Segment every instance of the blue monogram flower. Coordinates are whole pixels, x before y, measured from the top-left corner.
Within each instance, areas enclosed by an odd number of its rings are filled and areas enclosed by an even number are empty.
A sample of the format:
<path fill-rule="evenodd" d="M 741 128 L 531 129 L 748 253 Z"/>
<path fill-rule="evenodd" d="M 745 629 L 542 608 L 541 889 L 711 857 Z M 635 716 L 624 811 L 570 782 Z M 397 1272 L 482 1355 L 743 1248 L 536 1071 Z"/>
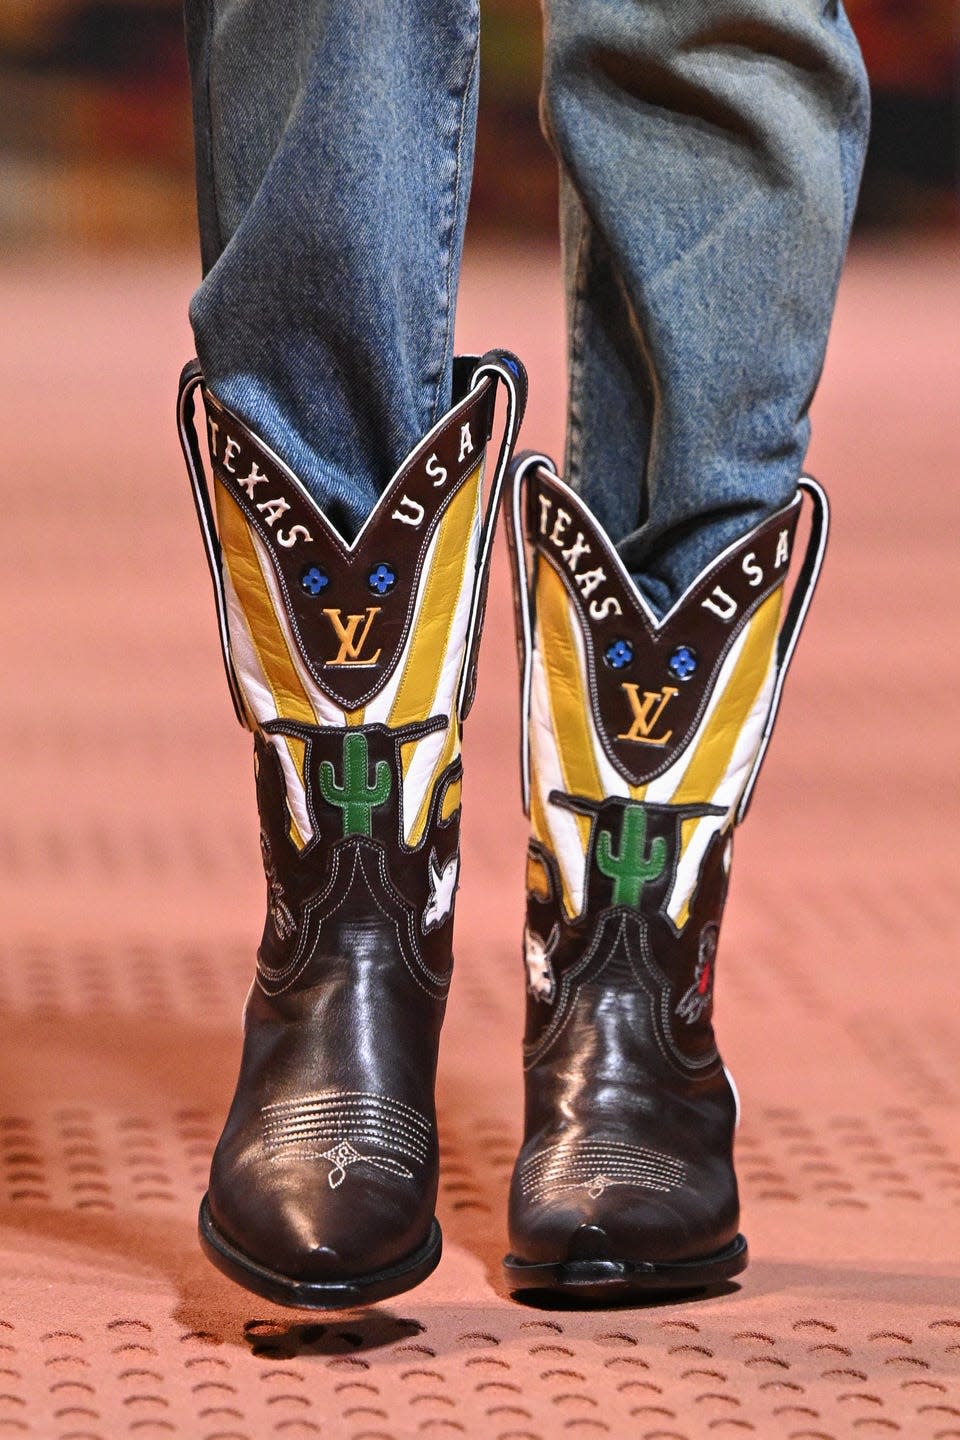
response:
<path fill-rule="evenodd" d="M 615 669 L 622 669 L 632 661 L 634 653 L 633 646 L 629 641 L 622 639 L 617 639 L 610 644 L 605 652 L 605 658 L 608 665 Z"/>
<path fill-rule="evenodd" d="M 384 595 L 392 589 L 396 583 L 397 577 L 388 564 L 380 563 L 369 573 L 368 580 L 370 588 L 380 595 Z"/>
<path fill-rule="evenodd" d="M 300 576 L 300 583 L 303 590 L 314 597 L 319 595 L 329 584 L 329 577 L 316 565 L 310 565 L 304 569 Z"/>
<path fill-rule="evenodd" d="M 696 652 L 686 645 L 681 645 L 675 649 L 668 662 L 668 668 L 675 677 L 681 680 L 689 679 L 697 668 L 698 662 Z"/>

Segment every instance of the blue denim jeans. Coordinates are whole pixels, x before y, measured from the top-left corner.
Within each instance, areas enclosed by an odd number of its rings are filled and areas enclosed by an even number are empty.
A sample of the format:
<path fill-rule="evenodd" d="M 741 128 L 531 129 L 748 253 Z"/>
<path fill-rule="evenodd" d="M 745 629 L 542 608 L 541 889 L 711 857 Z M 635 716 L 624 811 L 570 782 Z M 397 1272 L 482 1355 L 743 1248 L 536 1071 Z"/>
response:
<path fill-rule="evenodd" d="M 560 165 L 570 387 L 566 476 L 596 513 L 654 607 L 664 608 L 720 549 L 793 494 L 809 438 L 808 410 L 820 373 L 862 165 L 868 125 L 868 90 L 858 47 L 839 0 L 545 0 L 544 127 Z M 347 537 L 355 533 L 400 461 L 450 403 L 454 309 L 472 166 L 478 87 L 478 4 L 472 0 L 186 0 L 204 278 L 190 306 L 198 353 L 210 387 L 284 458 Z"/>

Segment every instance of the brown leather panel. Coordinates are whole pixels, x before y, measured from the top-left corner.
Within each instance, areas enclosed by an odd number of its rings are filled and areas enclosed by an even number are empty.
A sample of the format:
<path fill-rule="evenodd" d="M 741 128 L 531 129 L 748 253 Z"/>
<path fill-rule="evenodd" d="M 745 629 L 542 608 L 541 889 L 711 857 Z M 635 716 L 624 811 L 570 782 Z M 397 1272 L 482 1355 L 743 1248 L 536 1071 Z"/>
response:
<path fill-rule="evenodd" d="M 261 848 L 267 879 L 267 914 L 258 955 L 258 983 L 267 993 L 312 985 L 322 976 L 326 954 L 321 935 L 355 866 L 358 838 L 345 832 L 344 810 L 324 798 L 322 771 L 337 779 L 343 775 L 345 746 L 361 744 L 366 774 L 384 778 L 382 798 L 369 806 L 362 847 L 367 856 L 368 885 L 377 880 L 377 896 L 368 904 L 392 923 L 390 951 L 409 971 L 416 988 L 411 992 L 414 1003 L 424 1004 L 424 994 L 440 999 L 446 993 L 452 964 L 453 896 L 432 921 L 430 904 L 439 876 L 459 872 L 459 807 L 444 821 L 439 814 L 448 779 L 463 775 L 458 757 L 434 787 L 423 837 L 414 849 L 404 844 L 401 819 L 402 745 L 438 729 L 443 724 L 437 720 L 392 730 L 380 724 L 356 728 L 325 728 L 278 722 L 265 728 L 273 734 L 299 736 L 305 743 L 304 775 L 307 804 L 314 830 L 313 839 L 300 851 L 291 842 L 284 776 L 272 743 L 257 735 L 257 798 L 261 824 Z M 398 1016 L 383 1016 L 384 1024 L 397 1024 Z"/>
<path fill-rule="evenodd" d="M 353 547 L 348 547 L 292 473 L 234 416 L 205 389 L 209 453 L 214 474 L 238 504 L 270 555 L 300 655 L 319 688 L 346 709 L 359 708 L 381 689 L 398 662 L 415 602 L 420 575 L 433 534 L 456 492 L 481 461 L 491 431 L 496 383 L 486 377 L 411 454 L 391 483 Z M 383 564 L 395 579 L 381 594 L 369 577 Z M 326 583 L 313 594 L 308 583 L 314 566 Z"/>
<path fill-rule="evenodd" d="M 561 578 L 579 616 L 587 659 L 588 683 L 599 733 L 610 760 L 631 784 L 644 784 L 668 768 L 689 741 L 700 719 L 725 656 L 759 605 L 783 582 L 788 568 L 800 507 L 799 498 L 753 530 L 709 568 L 660 625 L 645 608 L 611 544 L 586 507 L 568 487 L 542 471 L 532 473 L 527 492 L 527 529 L 537 563 L 549 563 Z M 681 646 L 695 653 L 696 669 L 685 678 L 671 671 L 670 660 Z M 604 657 L 620 641 L 633 650 L 628 662 L 618 667 Z"/>

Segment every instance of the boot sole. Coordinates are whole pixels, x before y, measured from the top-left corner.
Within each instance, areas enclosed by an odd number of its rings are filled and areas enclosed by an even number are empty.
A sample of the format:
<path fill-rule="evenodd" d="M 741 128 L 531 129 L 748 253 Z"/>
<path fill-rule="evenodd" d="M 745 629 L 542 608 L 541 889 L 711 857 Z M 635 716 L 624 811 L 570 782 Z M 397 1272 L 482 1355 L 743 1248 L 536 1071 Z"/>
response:
<path fill-rule="evenodd" d="M 504 1260 L 503 1273 L 511 1293 L 521 1295 L 527 1292 L 550 1292 L 584 1300 L 612 1301 L 633 1296 L 647 1296 L 703 1290 L 736 1276 L 747 1267 L 749 1256 L 746 1239 L 740 1234 L 729 1246 L 709 1256 L 676 1262 L 637 1262 L 625 1260 L 579 1260 L 555 1263 L 528 1263 L 510 1254 Z"/>
<path fill-rule="evenodd" d="M 297 1280 L 263 1266 L 244 1254 L 220 1233 L 212 1218 L 206 1194 L 201 1203 L 199 1215 L 199 1239 L 204 1254 L 220 1271 L 237 1284 L 276 1304 L 310 1310 L 330 1310 L 347 1309 L 374 1303 L 409 1290 L 427 1278 L 438 1265 L 442 1251 L 442 1236 L 439 1224 L 434 1218 L 427 1241 L 422 1247 L 394 1265 L 369 1274 L 339 1281 L 315 1281 Z"/>

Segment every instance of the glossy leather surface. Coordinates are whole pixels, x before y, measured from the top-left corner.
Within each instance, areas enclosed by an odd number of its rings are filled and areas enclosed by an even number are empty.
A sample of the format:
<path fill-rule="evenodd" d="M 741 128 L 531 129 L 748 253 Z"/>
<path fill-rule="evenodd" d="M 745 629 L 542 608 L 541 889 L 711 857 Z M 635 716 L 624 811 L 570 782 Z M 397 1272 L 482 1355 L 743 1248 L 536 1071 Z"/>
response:
<path fill-rule="evenodd" d="M 511 1183 L 509 1217 L 512 1254 L 528 1262 L 600 1258 L 659 1263 L 699 1257 L 721 1248 L 736 1236 L 739 1216 L 737 1186 L 731 1160 L 736 1104 L 714 1042 L 710 998 L 692 1023 L 682 1017 L 684 997 L 701 990 L 700 936 L 717 934 L 726 887 L 721 844 L 716 843 L 685 935 L 678 938 L 657 914 L 599 905 L 595 918 L 570 926 L 553 914 L 562 935 L 551 957 L 558 999 L 549 1007 L 532 992 L 527 996 L 525 1137 Z M 530 923 L 542 927 L 548 903 L 532 898 Z"/>
<path fill-rule="evenodd" d="M 443 787 L 438 788 L 422 848 L 405 854 L 397 842 L 397 800 L 374 811 L 370 835 L 335 839 L 337 814 L 306 855 L 298 856 L 289 839 L 280 770 L 273 747 L 258 737 L 258 788 L 265 854 L 269 856 L 268 909 L 255 981 L 245 1008 L 243 1056 L 235 1096 L 212 1166 L 208 1199 L 214 1221 L 231 1244 L 259 1263 L 298 1280 L 338 1281 L 381 1270 L 424 1244 L 433 1220 L 438 1166 L 434 1091 L 437 1051 L 451 970 L 453 911 L 425 935 L 421 926 L 430 888 L 428 856 L 456 857 L 460 813 L 439 819 Z M 365 732 L 371 773 L 380 762 L 399 775 L 398 737 L 371 729 Z M 317 730 L 309 743 L 308 784 L 328 756 L 342 755 L 345 732 Z"/>
<path fill-rule="evenodd" d="M 221 613 L 227 617 L 226 662 L 240 716 L 252 731 L 267 907 L 255 978 L 245 1009 L 242 1059 L 233 1103 L 215 1152 L 201 1219 L 201 1239 L 211 1258 L 235 1279 L 282 1303 L 336 1304 L 349 1289 L 350 1304 L 395 1293 L 424 1277 L 440 1257 L 439 1229 L 434 1218 L 439 1169 L 434 1090 L 439 1038 L 451 975 L 454 900 L 458 882 L 462 719 L 469 705 L 493 525 L 527 390 L 523 367 L 503 351 L 456 362 L 454 405 L 399 469 L 353 546 L 346 546 L 297 480 L 241 422 L 204 391 L 215 508 L 197 481 L 200 465 L 193 422 L 184 415 L 181 430 Z M 484 517 L 483 467 L 498 380 L 508 391 L 507 418 Z M 189 366 L 180 398 L 203 379 Z"/>
<path fill-rule="evenodd" d="M 759 526 L 703 572 L 665 619 L 658 622 L 645 607 L 607 538 L 578 498 L 542 465 L 528 471 L 526 504 L 513 507 L 525 520 L 532 573 L 516 575 L 528 718 L 531 837 L 526 932 L 525 1133 L 510 1189 L 508 1274 L 522 1289 L 523 1267 L 595 1260 L 664 1266 L 716 1257 L 737 1239 L 740 1207 L 732 1156 L 737 1102 L 716 1045 L 712 1022 L 715 967 L 732 854 L 735 806 L 759 749 L 774 683 L 778 615 L 797 522 L 798 500 Z"/>

